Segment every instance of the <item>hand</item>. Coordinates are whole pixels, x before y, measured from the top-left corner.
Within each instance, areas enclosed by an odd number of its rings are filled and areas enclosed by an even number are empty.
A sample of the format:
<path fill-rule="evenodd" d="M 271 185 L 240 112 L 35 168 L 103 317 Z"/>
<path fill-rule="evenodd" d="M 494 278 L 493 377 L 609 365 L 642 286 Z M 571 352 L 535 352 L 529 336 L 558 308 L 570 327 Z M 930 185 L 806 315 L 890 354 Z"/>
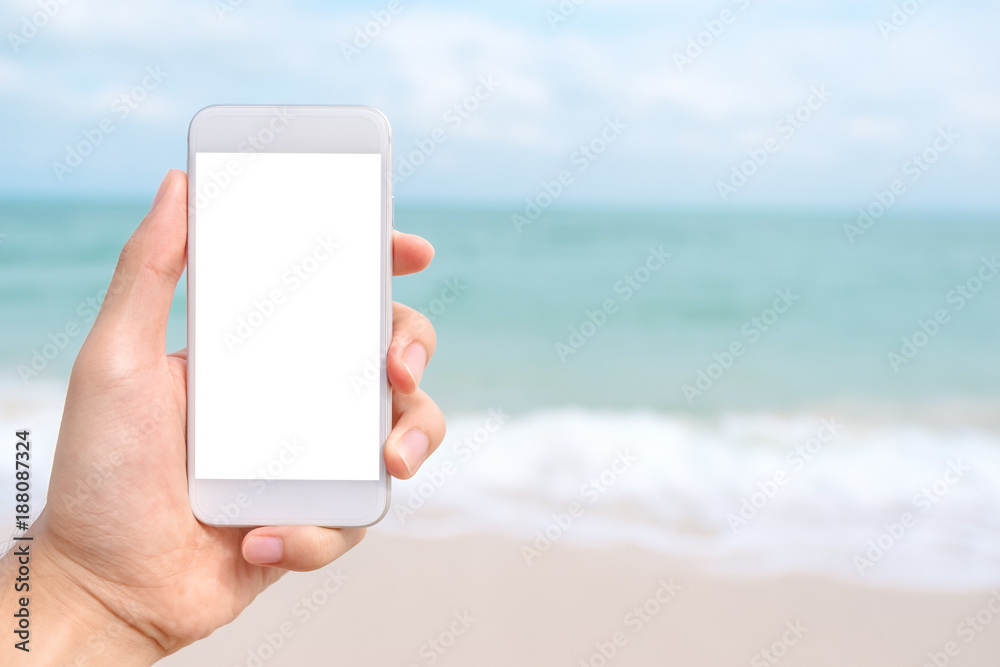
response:
<path fill-rule="evenodd" d="M 186 467 L 186 352 L 165 354 L 166 323 L 175 287 L 185 265 L 187 199 L 185 173 L 173 169 L 167 174 L 146 217 L 124 247 L 102 308 L 73 366 L 54 462 L 46 507 L 32 528 L 32 619 L 37 635 L 32 643 L 32 664 L 70 664 L 81 655 L 91 660 L 84 664 L 148 665 L 232 621 L 263 590 L 289 570 L 307 571 L 325 566 L 362 540 L 365 530 L 297 526 L 246 528 L 205 526 L 193 517 L 188 501 Z M 446 426 L 439 408 L 417 385 L 436 344 L 434 329 L 426 318 L 406 306 L 394 303 L 392 340 L 386 364 L 393 391 L 393 428 L 384 447 L 387 470 L 394 477 L 409 478 L 442 440 Z M 429 264 L 434 250 L 424 239 L 396 232 L 393 241 L 395 275 L 418 272 Z M 4 616 L 13 607 L 12 558 L 8 554 L 0 567 Z"/>

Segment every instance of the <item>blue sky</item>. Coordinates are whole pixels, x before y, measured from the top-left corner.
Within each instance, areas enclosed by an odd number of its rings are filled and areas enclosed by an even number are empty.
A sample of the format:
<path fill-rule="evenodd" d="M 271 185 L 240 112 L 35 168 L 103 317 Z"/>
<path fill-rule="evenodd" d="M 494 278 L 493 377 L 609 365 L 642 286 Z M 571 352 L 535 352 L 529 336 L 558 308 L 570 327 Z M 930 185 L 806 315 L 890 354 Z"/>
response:
<path fill-rule="evenodd" d="M 897 29 L 888 35 L 878 26 L 893 19 L 894 1 L 725 0 L 708 2 L 586 0 L 551 26 L 559 1 L 458 4 L 427 0 L 337 3 L 232 1 L 231 11 L 219 11 L 225 0 L 147 2 L 6 0 L 0 13 L 4 39 L 0 47 L 0 194 L 149 196 L 167 167 L 184 167 L 187 123 L 198 108 L 215 103 L 355 103 L 380 107 L 393 123 L 397 157 L 404 157 L 441 127 L 445 138 L 397 190 L 397 201 L 516 203 L 535 196 L 564 169 L 573 174 L 559 204 L 619 204 L 714 207 L 833 207 L 851 212 L 899 179 L 906 179 L 899 208 L 1000 211 L 1000 45 L 994 33 L 1000 17 L 996 2 L 906 0 L 912 14 L 896 14 Z M 53 164 L 66 162 L 67 148 L 98 134 L 102 121 L 114 127 L 72 171 L 57 174 Z M 580 146 L 595 141 L 614 119 L 623 128 L 595 159 L 580 160 Z M 498 83 L 467 114 L 458 116 L 453 107 L 475 93 L 483 77 Z M 352 42 L 375 12 L 392 18 L 367 44 Z M 933 160 L 915 181 L 907 175 L 912 156 L 928 151 Z M 705 46 L 688 61 L 676 58 L 699 36 Z M 931 148 L 947 127 L 956 138 L 944 151 Z M 745 165 L 746 183 L 732 173 L 755 154 L 762 165 Z M 39 14 L 46 3 L 60 7 L 51 18 Z M 723 197 L 718 183 L 741 183 Z M 798 111 L 800 122 L 781 121 Z M 344 44 L 359 49 L 345 56 Z"/>

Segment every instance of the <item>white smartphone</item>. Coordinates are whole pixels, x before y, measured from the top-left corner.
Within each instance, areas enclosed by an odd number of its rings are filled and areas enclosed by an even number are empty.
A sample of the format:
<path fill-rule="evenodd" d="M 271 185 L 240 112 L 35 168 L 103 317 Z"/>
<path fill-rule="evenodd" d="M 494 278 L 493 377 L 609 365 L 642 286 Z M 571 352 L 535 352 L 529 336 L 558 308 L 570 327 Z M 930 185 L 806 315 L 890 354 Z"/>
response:
<path fill-rule="evenodd" d="M 197 112 L 189 129 L 188 253 L 187 257 L 188 369 L 187 447 L 190 504 L 196 517 L 206 524 L 247 526 L 301 524 L 329 526 L 366 526 L 381 520 L 388 508 L 389 488 L 382 449 L 390 429 L 391 397 L 385 370 L 386 351 L 391 339 L 391 235 L 392 231 L 391 132 L 385 116 L 371 108 L 346 106 L 212 106 Z"/>

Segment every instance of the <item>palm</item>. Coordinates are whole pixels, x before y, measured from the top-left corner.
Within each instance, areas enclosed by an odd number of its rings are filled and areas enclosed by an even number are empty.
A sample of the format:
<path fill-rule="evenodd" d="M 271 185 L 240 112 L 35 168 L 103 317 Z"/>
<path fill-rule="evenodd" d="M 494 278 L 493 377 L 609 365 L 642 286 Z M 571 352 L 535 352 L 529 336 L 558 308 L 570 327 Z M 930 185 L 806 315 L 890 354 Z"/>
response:
<path fill-rule="evenodd" d="M 115 584 L 116 602 L 127 622 L 148 624 L 166 636 L 192 641 L 233 620 L 254 597 L 283 574 L 283 570 L 251 565 L 241 556 L 241 542 L 248 529 L 207 527 L 193 517 L 188 501 L 185 472 L 186 361 L 183 354 L 167 356 L 151 369 L 115 373 L 113 360 L 89 357 L 83 350 L 72 378 L 66 404 L 75 406 L 64 415 L 51 487 L 71 490 L 50 497 L 45 512 L 45 522 L 59 538 L 59 552 L 103 581 Z M 100 437 L 101 443 L 83 443 L 79 439 Z M 74 488 L 70 481 L 82 478 L 86 481 Z"/>

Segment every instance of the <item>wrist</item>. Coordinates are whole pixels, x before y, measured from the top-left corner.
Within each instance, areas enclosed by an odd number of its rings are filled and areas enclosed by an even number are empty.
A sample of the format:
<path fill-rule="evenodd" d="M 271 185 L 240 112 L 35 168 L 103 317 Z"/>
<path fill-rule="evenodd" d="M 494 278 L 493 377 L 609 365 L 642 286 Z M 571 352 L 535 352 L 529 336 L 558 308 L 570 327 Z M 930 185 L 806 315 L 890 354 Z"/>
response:
<path fill-rule="evenodd" d="M 13 637 L 0 646 L 1 664 L 30 664 L 34 666 L 60 666 L 87 667 L 110 664 L 131 667 L 150 666 L 167 654 L 160 645 L 137 628 L 116 600 L 94 593 L 100 582 L 88 582 L 89 573 L 59 554 L 43 531 L 34 527 L 22 539 L 13 542 L 13 547 L 0 560 L 0 617 L 12 625 L 9 629 L 0 627 L 0 636 Z"/>

